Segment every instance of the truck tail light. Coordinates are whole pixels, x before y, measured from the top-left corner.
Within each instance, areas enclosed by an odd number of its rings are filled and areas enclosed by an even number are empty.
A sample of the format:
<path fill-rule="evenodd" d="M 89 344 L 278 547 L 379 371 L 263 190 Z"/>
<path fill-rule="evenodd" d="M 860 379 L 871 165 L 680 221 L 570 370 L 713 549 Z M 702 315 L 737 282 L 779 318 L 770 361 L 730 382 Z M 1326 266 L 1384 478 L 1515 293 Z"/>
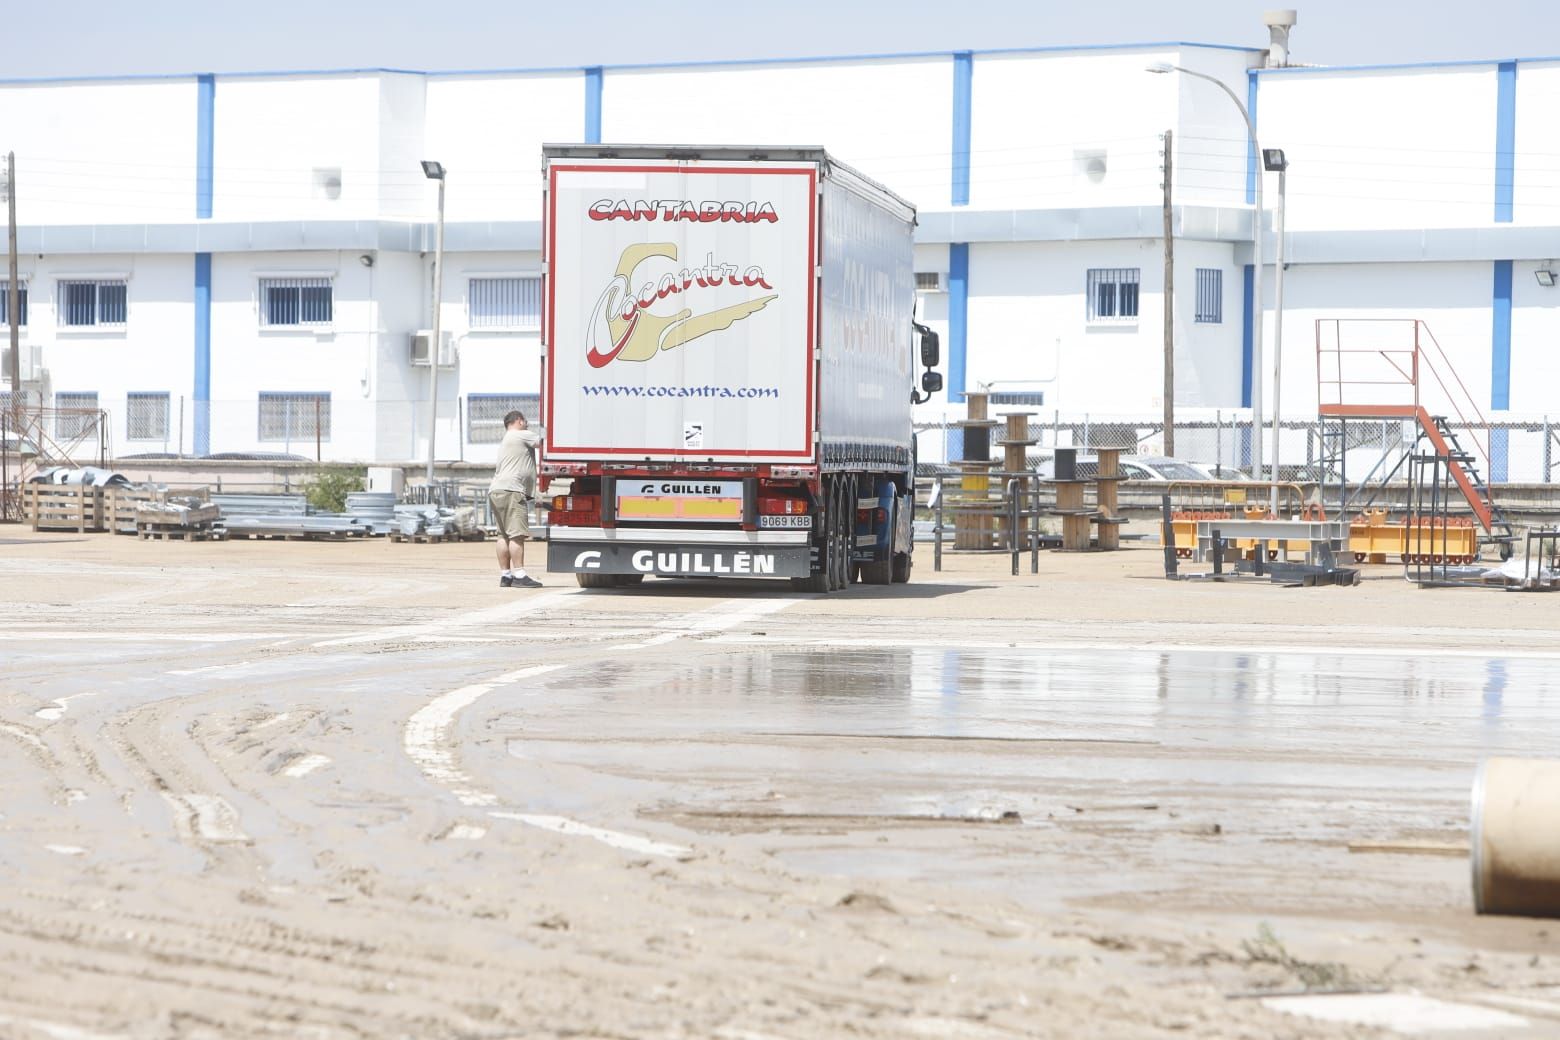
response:
<path fill-rule="evenodd" d="M 553 498 L 551 502 L 552 509 L 549 515 L 549 523 L 560 526 L 592 527 L 600 525 L 599 495 L 560 495 Z"/>
<path fill-rule="evenodd" d="M 806 499 L 795 497 L 771 496 L 760 496 L 758 502 L 758 513 L 765 515 L 805 515 L 808 511 Z"/>

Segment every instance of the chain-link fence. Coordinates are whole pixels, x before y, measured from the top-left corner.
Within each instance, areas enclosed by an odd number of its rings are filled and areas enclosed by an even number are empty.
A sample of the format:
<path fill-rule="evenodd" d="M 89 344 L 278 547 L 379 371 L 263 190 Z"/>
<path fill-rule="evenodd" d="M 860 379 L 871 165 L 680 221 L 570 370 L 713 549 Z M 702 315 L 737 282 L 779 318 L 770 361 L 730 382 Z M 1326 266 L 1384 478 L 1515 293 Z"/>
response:
<path fill-rule="evenodd" d="M 426 400 L 388 400 L 320 391 L 265 392 L 245 399 L 197 402 L 187 396 L 141 391 L 114 397 L 92 393 L 28 395 L 23 407 L 35 426 L 39 415 L 47 412 L 43 428 L 50 439 L 76 441 L 88 434 L 103 439 L 110 459 L 260 455 L 291 456 L 312 461 L 366 463 L 419 461 L 427 457 L 430 409 Z M 505 413 L 514 408 L 525 412 L 538 429 L 539 398 L 534 394 L 476 393 L 440 397 L 434 429 L 434 454 L 439 461 L 494 461 Z M 10 411 L 9 394 L 0 390 L 0 410 Z"/>
<path fill-rule="evenodd" d="M 1354 484 L 1407 479 L 1407 456 L 1435 451 L 1414 420 L 1395 419 L 1283 420 L 1280 424 L 1279 477 L 1281 481 Z M 1540 484 L 1560 482 L 1560 415 L 1449 425 L 1440 433 L 1452 449 L 1467 453 L 1482 479 L 1492 483 Z M 1259 436 L 1254 434 L 1250 413 L 1213 411 L 1175 422 L 1173 458 L 1195 464 L 1218 479 L 1269 478 L 1272 452 L 1272 422 L 1265 421 Z M 1026 469 L 1037 469 L 1059 448 L 1118 447 L 1131 456 L 1164 457 L 1163 421 L 1119 415 L 1056 414 L 1032 416 L 1027 428 Z M 918 457 L 923 473 L 953 472 L 964 455 L 965 430 L 956 415 L 916 423 Z M 1001 432 L 992 432 L 991 459 L 1002 459 Z M 992 409 L 995 418 L 1003 416 L 1000 406 Z"/>
<path fill-rule="evenodd" d="M 59 441 L 101 440 L 108 458 L 265 454 L 286 455 L 325 462 L 402 462 L 427 458 L 430 409 L 426 400 L 398 400 L 302 390 L 201 403 L 180 395 L 140 392 L 127 395 L 26 395 L 26 410 L 50 412 L 41 433 Z M 1331 483 L 1342 474 L 1349 482 L 1405 476 L 1407 454 L 1427 450 L 1412 419 L 1289 420 L 1281 422 L 1280 480 Z M 1448 426 L 1457 448 L 1470 454 L 1481 476 L 1492 483 L 1543 484 L 1560 481 L 1560 418 L 1540 415 Z M 1183 410 L 1174 427 L 1174 458 L 1197 464 L 1218 478 L 1267 477 L 1272 447 L 1270 421 L 1254 434 L 1249 411 Z M 1026 467 L 1034 470 L 1059 447 L 1119 447 L 1137 456 L 1165 456 L 1160 417 L 1030 410 Z M 539 400 L 530 394 L 471 393 L 439 398 L 433 452 L 440 461 L 493 462 L 502 414 L 516 407 L 535 419 Z M 918 456 L 925 474 L 956 470 L 950 464 L 964 457 L 962 411 L 916 423 Z M 1000 427 L 991 434 L 993 459 L 1002 458 Z M 0 390 L 0 410 L 10 409 L 9 394 Z M 994 419 L 1017 406 L 992 406 Z"/>

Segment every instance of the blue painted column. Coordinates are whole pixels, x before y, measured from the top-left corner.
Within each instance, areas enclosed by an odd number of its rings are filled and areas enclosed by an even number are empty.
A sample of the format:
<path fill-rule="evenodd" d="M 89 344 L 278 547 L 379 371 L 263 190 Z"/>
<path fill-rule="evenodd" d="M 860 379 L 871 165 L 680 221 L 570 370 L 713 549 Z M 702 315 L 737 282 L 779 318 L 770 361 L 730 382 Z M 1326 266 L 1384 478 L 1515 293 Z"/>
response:
<path fill-rule="evenodd" d="M 1506 410 L 1510 408 L 1512 286 L 1513 264 L 1509 259 L 1494 262 L 1492 302 L 1492 359 L 1490 407 L 1494 410 Z M 1489 479 L 1494 482 L 1503 482 L 1508 479 L 1509 459 L 1508 430 L 1490 430 L 1490 451 L 1491 471 Z"/>
<path fill-rule="evenodd" d="M 969 247 L 967 243 L 949 243 L 948 358 L 947 400 L 951 403 L 962 403 L 965 399 L 968 345 L 968 267 Z M 970 162 L 972 130 L 973 53 L 956 51 L 953 55 L 951 170 L 951 204 L 956 207 L 968 205 L 970 196 Z"/>
<path fill-rule="evenodd" d="M 1494 222 L 1511 223 L 1514 216 L 1514 160 L 1516 125 L 1516 91 L 1517 65 L 1515 61 L 1506 61 L 1497 66 L 1497 100 L 1495 149 Z M 1512 260 L 1501 260 L 1494 263 L 1492 293 L 1491 387 L 1490 407 L 1494 410 L 1510 409 L 1511 362 Z M 1490 482 L 1503 482 L 1509 478 L 1509 433 L 1505 430 L 1491 430 L 1489 441 L 1491 467 Z"/>
<path fill-rule="evenodd" d="M 971 153 L 973 56 L 972 52 L 958 52 L 953 55 L 952 139 L 951 152 L 951 203 L 955 206 L 968 205 L 970 192 L 970 157 Z"/>
<path fill-rule="evenodd" d="M 1517 64 L 1513 61 L 1499 63 L 1497 71 L 1497 91 L 1494 222 L 1509 222 L 1513 221 L 1514 166 Z"/>
<path fill-rule="evenodd" d="M 210 454 L 210 398 L 211 376 L 210 356 L 211 300 L 211 254 L 202 252 L 194 255 L 194 385 L 193 450 L 196 455 Z"/>
<path fill-rule="evenodd" d="M 1254 266 L 1250 264 L 1243 267 L 1242 314 L 1241 408 L 1250 408 L 1252 401 L 1253 353 L 1254 350 L 1252 316 L 1254 305 Z"/>
<path fill-rule="evenodd" d="M 585 143 L 601 143 L 601 112 L 603 77 L 603 69 L 599 67 L 590 67 L 585 69 L 585 102 L 584 139 Z"/>
<path fill-rule="evenodd" d="M 198 76 L 196 146 L 196 219 L 209 219 L 212 215 L 213 191 L 215 76 L 210 74 Z"/>
<path fill-rule="evenodd" d="M 968 309 L 968 259 L 969 247 L 967 243 L 954 243 L 949 245 L 948 321 L 949 343 L 947 394 L 950 403 L 965 401 L 967 357 Z"/>
<path fill-rule="evenodd" d="M 202 455 L 210 453 L 211 327 L 211 254 L 203 252 L 194 255 L 193 416 L 193 435 L 192 448 L 195 454 Z M 215 76 L 208 73 L 197 78 L 196 177 L 196 220 L 210 219 L 213 212 L 214 168 L 214 126 Z"/>

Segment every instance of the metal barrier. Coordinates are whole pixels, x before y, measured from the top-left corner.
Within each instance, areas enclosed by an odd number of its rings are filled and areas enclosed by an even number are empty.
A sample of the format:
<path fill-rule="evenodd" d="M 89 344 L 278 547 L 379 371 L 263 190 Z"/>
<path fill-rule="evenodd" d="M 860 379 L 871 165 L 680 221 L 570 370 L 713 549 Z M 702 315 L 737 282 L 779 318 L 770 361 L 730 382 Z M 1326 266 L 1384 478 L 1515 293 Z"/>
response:
<path fill-rule="evenodd" d="M 1039 529 L 1039 518 L 1047 514 L 1042 507 L 1040 482 L 1031 474 L 995 473 L 993 477 L 1006 479 L 992 482 L 1002 491 L 1001 497 L 968 498 L 963 476 L 944 476 L 918 479 L 916 483 L 919 500 L 921 487 L 927 488 L 925 500 L 931 513 L 934 571 L 941 572 L 945 536 L 955 531 L 959 517 L 981 517 L 999 521 L 998 531 L 1002 544 L 996 548 L 973 551 L 1006 552 L 1012 556 L 1012 574 L 1019 574 L 1019 557 L 1027 550 L 1031 555 L 1031 573 L 1038 573 L 1039 551 L 1047 537 Z"/>

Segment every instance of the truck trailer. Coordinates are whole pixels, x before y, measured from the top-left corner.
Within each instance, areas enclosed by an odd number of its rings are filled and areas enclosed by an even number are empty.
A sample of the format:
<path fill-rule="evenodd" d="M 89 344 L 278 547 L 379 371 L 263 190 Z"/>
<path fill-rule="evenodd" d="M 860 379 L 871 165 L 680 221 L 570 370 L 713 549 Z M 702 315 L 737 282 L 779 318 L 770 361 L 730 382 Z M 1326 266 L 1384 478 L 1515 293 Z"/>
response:
<path fill-rule="evenodd" d="M 855 583 L 908 582 L 912 568 L 915 453 L 911 406 L 942 387 L 936 334 L 914 321 L 913 205 L 817 148 L 548 145 L 544 147 L 542 422 L 539 486 L 550 498 L 548 564 L 553 572 L 573 572 L 587 589 L 635 585 L 648 576 L 784 578 L 806 591 L 829 592 Z"/>

